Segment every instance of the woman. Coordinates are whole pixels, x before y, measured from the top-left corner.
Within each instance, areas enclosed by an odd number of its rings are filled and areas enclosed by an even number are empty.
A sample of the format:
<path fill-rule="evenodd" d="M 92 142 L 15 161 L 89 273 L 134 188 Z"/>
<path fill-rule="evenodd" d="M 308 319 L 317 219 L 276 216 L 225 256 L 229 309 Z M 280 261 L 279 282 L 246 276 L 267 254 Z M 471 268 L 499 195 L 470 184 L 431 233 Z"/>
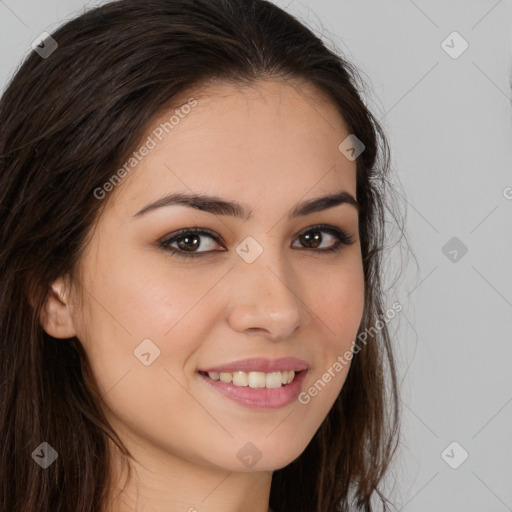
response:
<path fill-rule="evenodd" d="M 388 148 L 381 129 L 358 95 L 356 70 L 329 49 L 302 24 L 271 3 L 261 0 L 125 0 L 105 4 L 71 20 L 37 45 L 10 82 L 0 102 L 1 300 L 0 304 L 2 397 L 0 420 L 2 438 L 0 510 L 16 511 L 123 512 L 127 510 L 225 512 L 293 512 L 371 510 L 374 496 L 389 506 L 379 486 L 390 464 L 398 440 L 398 398 L 394 362 L 384 312 L 380 267 L 384 235 L 384 199 L 388 168 Z"/>

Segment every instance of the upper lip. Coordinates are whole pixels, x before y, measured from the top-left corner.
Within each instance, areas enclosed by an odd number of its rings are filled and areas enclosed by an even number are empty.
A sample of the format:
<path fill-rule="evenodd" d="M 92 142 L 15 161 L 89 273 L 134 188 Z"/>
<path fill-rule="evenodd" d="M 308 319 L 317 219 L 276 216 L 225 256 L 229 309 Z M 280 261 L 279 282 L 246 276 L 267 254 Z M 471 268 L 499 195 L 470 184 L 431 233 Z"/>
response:
<path fill-rule="evenodd" d="M 299 371 L 307 369 L 309 365 L 307 361 L 301 360 L 294 357 L 283 357 L 275 359 L 261 358 L 253 358 L 234 361 L 223 365 L 202 369 L 199 371 L 208 372 L 225 372 L 246 371 L 244 372 L 256 371 L 268 373 L 278 371 Z"/>

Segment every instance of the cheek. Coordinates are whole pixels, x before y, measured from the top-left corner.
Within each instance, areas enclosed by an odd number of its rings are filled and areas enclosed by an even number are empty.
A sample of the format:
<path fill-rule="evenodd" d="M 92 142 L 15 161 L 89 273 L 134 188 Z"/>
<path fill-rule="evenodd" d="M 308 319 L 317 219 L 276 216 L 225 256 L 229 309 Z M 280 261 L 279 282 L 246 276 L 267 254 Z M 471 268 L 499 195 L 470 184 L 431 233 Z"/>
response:
<path fill-rule="evenodd" d="M 90 360 L 95 375 L 104 392 L 108 391 L 123 375 L 143 367 L 138 348 L 145 349 L 150 352 L 150 360 L 154 360 L 150 367 L 166 366 L 170 359 L 175 362 L 186 358 L 190 339 L 181 331 L 187 327 L 187 321 L 199 294 L 183 279 L 176 279 L 153 266 L 137 264 L 136 261 L 126 261 L 119 265 L 100 268 L 87 283 L 86 304 L 77 316 L 79 324 L 78 335 Z"/>
<path fill-rule="evenodd" d="M 364 311 L 364 298 L 365 286 L 362 266 L 356 265 L 348 269 L 323 275 L 321 288 L 311 299 L 311 308 L 318 317 L 318 321 L 322 323 L 326 331 L 331 335 L 327 337 L 329 347 L 339 349 L 351 343 L 356 336 Z"/>
<path fill-rule="evenodd" d="M 151 265 L 136 262 L 134 257 L 131 263 L 126 262 L 122 269 L 103 274 L 104 279 L 90 284 L 98 301 L 91 301 L 92 313 L 89 325 L 94 326 L 87 334 L 89 353 L 97 378 L 104 389 L 108 390 L 129 371 L 132 378 L 136 375 L 145 383 L 150 382 L 162 384 L 162 379 L 171 382 L 170 372 L 182 383 L 184 368 L 195 365 L 190 360 L 213 331 L 222 310 L 216 297 L 216 285 L 225 273 L 225 269 L 193 270 L 153 261 Z M 135 392 L 144 388 L 142 384 Z M 143 363 L 150 363 L 146 368 Z"/>
<path fill-rule="evenodd" d="M 123 424 L 142 435 L 155 431 L 155 424 L 172 425 L 176 409 L 184 418 L 197 413 L 197 405 L 183 388 L 187 383 L 182 371 L 186 362 L 205 338 L 205 331 L 200 328 L 198 318 L 206 324 L 208 312 L 201 302 L 201 298 L 215 281 L 192 279 L 176 276 L 173 280 L 169 273 L 153 267 L 151 272 L 144 271 L 144 267 L 130 269 L 124 268 L 122 272 L 111 272 L 107 278 L 90 284 L 90 290 L 96 300 L 91 299 L 88 306 L 88 328 L 84 331 L 85 347 L 97 383 L 110 411 L 109 418 L 118 425 Z M 190 431 L 184 428 L 175 432 L 174 439 L 184 444 Z"/>
<path fill-rule="evenodd" d="M 356 337 L 364 312 L 364 294 L 365 286 L 362 266 L 355 265 L 345 271 L 330 272 L 329 277 L 326 273 L 321 279 L 322 289 L 310 298 L 314 321 L 319 335 L 317 356 L 315 360 L 315 366 L 304 387 L 305 392 L 299 402 L 304 405 L 310 404 L 312 414 L 311 419 L 313 423 L 322 421 L 334 403 L 343 386 L 352 362 L 353 343 Z"/>

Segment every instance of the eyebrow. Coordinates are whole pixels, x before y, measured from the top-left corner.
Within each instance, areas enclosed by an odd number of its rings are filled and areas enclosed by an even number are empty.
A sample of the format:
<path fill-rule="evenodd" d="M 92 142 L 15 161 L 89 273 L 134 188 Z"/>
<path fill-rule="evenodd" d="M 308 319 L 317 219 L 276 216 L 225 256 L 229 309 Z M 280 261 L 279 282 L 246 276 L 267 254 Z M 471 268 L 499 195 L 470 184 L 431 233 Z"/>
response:
<path fill-rule="evenodd" d="M 217 215 L 223 215 L 237 217 L 246 221 L 252 218 L 253 212 L 245 206 L 235 201 L 227 201 L 215 196 L 199 194 L 178 193 L 174 193 L 147 205 L 134 215 L 134 218 L 140 217 L 159 208 L 177 205 L 185 206 Z M 289 214 L 289 219 L 305 216 L 315 212 L 319 212 L 343 204 L 348 204 L 354 206 L 359 212 L 359 205 L 356 199 L 349 192 L 343 191 L 339 192 L 303 202 L 297 205 Z"/>

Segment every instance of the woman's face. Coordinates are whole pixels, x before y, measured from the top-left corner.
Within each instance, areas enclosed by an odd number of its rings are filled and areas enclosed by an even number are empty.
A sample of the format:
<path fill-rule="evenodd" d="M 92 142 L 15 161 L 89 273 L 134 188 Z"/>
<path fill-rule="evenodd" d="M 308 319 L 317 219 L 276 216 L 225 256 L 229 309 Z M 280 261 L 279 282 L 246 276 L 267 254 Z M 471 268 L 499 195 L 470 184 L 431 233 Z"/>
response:
<path fill-rule="evenodd" d="M 351 348 L 364 312 L 364 283 L 356 206 L 346 202 L 292 214 L 313 199 L 343 192 L 356 197 L 356 163 L 345 156 L 337 146 L 350 135 L 335 108 L 310 86 L 293 86 L 283 81 L 260 81 L 254 88 L 237 88 L 221 83 L 193 94 L 197 101 L 159 141 L 157 128 L 174 114 L 174 110 L 161 115 L 144 137 L 141 146 L 151 136 L 155 144 L 131 170 L 106 198 L 107 204 L 81 260 L 85 305 L 71 309 L 74 328 L 88 355 L 96 379 L 109 407 L 108 417 L 126 444 L 170 462 L 182 461 L 236 472 L 272 470 L 285 466 L 301 454 L 329 412 L 345 381 L 349 365 L 340 365 L 339 358 Z M 272 364 L 276 358 L 296 358 L 307 363 L 307 370 L 295 376 L 295 382 L 282 387 L 283 374 L 235 373 L 236 384 L 269 385 L 269 389 L 238 386 L 210 378 L 199 371 L 232 364 L 233 370 L 301 368 L 294 362 Z M 214 214 L 201 201 L 198 208 L 172 204 L 137 212 L 173 193 L 213 195 L 221 201 L 235 202 L 253 215 L 248 219 L 233 214 L 233 208 L 217 206 Z M 166 248 L 158 244 L 186 227 L 207 230 L 209 234 L 183 234 Z M 325 250 L 337 246 L 336 229 L 345 232 L 354 241 L 331 253 Z M 250 367 L 236 361 L 261 357 L 268 366 Z"/>

